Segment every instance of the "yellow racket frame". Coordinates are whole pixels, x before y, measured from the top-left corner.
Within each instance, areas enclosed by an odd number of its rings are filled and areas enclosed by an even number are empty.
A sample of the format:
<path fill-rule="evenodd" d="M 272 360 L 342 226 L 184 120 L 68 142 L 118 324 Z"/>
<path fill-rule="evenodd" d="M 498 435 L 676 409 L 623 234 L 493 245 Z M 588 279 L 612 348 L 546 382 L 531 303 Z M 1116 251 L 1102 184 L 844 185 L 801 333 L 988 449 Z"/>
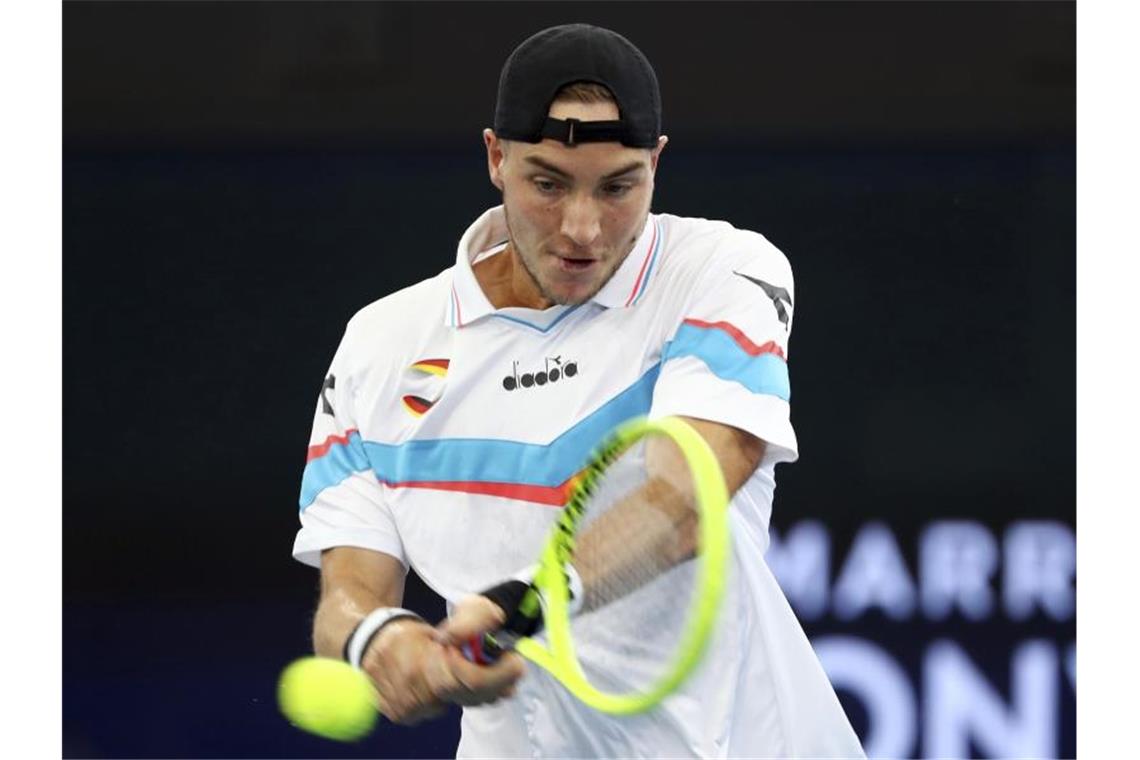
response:
<path fill-rule="evenodd" d="M 652 420 L 638 417 L 620 425 L 594 455 L 571 494 L 562 516 L 543 549 L 535 585 L 544 600 L 543 618 L 548 647 L 535 638 L 523 637 L 514 644 L 515 651 L 552 674 L 577 698 L 595 710 L 616 715 L 630 715 L 648 711 L 677 689 L 699 663 L 706 650 L 724 594 L 730 541 L 728 521 L 729 495 L 719 463 L 707 442 L 692 426 L 676 416 Z M 562 568 L 572 555 L 576 528 L 592 484 L 614 458 L 641 439 L 650 434 L 668 435 L 683 454 L 692 476 L 699 519 L 696 582 L 682 635 L 663 674 L 647 689 L 618 694 L 601 691 L 588 681 L 578 662 L 570 627 L 567 580 Z"/>

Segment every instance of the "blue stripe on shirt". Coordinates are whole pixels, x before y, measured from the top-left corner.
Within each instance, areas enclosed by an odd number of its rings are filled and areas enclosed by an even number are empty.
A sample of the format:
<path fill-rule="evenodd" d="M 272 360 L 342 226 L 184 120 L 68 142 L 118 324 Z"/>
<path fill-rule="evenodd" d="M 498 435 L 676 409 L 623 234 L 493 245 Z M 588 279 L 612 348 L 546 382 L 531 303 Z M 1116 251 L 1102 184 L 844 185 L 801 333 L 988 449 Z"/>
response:
<path fill-rule="evenodd" d="M 300 505 L 302 511 L 311 504 L 322 490 L 341 482 L 353 472 L 371 468 L 380 481 L 391 483 L 424 481 L 513 483 L 554 487 L 562 484 L 577 472 L 606 435 L 624 421 L 648 413 L 660 365 L 654 365 L 634 383 L 548 444 L 537 444 L 508 440 L 465 438 L 414 440 L 391 444 L 360 440 L 357 433 L 350 437 L 348 447 L 336 443 L 322 458 L 311 460 L 305 468 Z"/>
<path fill-rule="evenodd" d="M 786 360 L 775 353 L 749 354 L 733 337 L 723 330 L 698 326 L 686 323 L 679 328 L 673 340 L 666 345 L 663 351 L 662 362 L 687 356 L 698 358 L 719 378 L 737 382 L 754 393 L 776 396 L 786 401 L 790 401 L 790 382 Z"/>

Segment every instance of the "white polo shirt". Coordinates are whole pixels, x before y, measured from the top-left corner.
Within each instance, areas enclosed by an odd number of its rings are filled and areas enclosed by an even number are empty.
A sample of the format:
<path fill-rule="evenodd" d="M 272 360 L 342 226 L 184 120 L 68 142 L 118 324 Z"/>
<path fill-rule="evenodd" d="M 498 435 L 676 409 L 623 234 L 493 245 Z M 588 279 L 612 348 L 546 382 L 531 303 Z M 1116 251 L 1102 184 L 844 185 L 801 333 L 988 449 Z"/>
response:
<path fill-rule="evenodd" d="M 633 718 L 608 718 L 583 707 L 537 667 L 530 667 L 515 699 L 464 711 L 460 756 L 861 756 L 858 742 L 802 630 L 763 560 L 778 462 L 795 460 L 798 448 L 789 416 L 788 339 L 794 312 L 792 270 L 782 253 L 761 236 L 722 222 L 651 213 L 630 255 L 590 302 L 541 310 L 492 307 L 475 278 L 471 265 L 502 250 L 508 236 L 501 206 L 484 213 L 461 237 L 455 266 L 430 279 L 373 302 L 351 318 L 318 400 L 300 501 L 301 526 L 292 553 L 302 562 L 319 567 L 321 549 L 344 545 L 373 549 L 398 558 L 451 604 L 533 563 L 563 501 L 565 485 L 608 431 L 630 417 L 682 415 L 720 422 L 752 433 L 769 444 L 762 465 L 732 499 L 733 574 L 716 641 L 696 674 L 658 710 Z"/>

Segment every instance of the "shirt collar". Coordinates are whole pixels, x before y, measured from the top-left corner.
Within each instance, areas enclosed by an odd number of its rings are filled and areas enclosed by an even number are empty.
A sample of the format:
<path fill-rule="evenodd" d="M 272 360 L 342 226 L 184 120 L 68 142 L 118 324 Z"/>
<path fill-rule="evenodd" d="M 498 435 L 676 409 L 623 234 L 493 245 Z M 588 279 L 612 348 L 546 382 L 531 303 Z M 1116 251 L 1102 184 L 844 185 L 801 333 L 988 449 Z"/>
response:
<path fill-rule="evenodd" d="M 456 264 L 453 270 L 452 285 L 449 292 L 449 303 L 445 313 L 445 323 L 452 327 L 461 327 L 495 311 L 494 307 L 487 298 L 474 274 L 472 264 L 481 252 L 500 246 L 509 239 L 501 205 L 483 213 L 465 232 L 459 241 Z"/>
<path fill-rule="evenodd" d="M 474 275 L 473 264 L 480 254 L 507 243 L 508 234 L 502 205 L 485 212 L 466 230 L 459 242 L 447 307 L 445 311 L 445 323 L 452 327 L 462 327 L 494 312 L 495 308 L 489 301 Z M 660 221 L 650 213 L 643 229 L 629 254 L 609 280 L 591 300 L 606 308 L 624 307 L 636 304 L 643 295 L 654 272 L 661 246 Z"/>
<path fill-rule="evenodd" d="M 610 279 L 591 300 L 607 308 L 626 307 L 636 304 L 645 292 L 651 277 L 655 270 L 661 244 L 660 222 L 653 214 L 649 214 L 644 227 L 631 251 Z"/>

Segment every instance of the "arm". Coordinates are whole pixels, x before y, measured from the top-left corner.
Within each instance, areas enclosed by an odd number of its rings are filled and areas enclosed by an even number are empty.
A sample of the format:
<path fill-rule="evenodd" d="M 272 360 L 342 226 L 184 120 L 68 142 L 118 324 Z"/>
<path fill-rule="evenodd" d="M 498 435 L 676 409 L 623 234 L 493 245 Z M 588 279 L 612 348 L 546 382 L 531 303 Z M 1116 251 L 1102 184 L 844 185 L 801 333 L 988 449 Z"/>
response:
<path fill-rule="evenodd" d="M 689 417 L 682 417 L 704 437 L 714 452 L 722 470 L 729 494 L 734 494 L 752 475 L 761 462 L 767 446 L 764 441 L 752 434 L 728 425 Z"/>
<path fill-rule="evenodd" d="M 687 467 L 679 450 L 664 439 L 651 439 L 646 455 L 649 478 L 643 486 L 588 527 L 578 539 L 572 564 L 581 578 L 585 595 L 582 610 L 594 609 L 632 591 L 671 567 L 692 557 L 696 549 L 697 518 Z M 730 495 L 735 493 L 753 473 L 763 457 L 766 445 L 759 438 L 728 425 L 687 417 L 683 417 L 708 443 L 719 463 Z"/>
<path fill-rule="evenodd" d="M 315 654 L 323 657 L 338 658 L 342 656 L 344 643 L 357 624 L 371 611 L 380 607 L 395 607 L 400 606 L 404 591 L 405 569 L 398 559 L 383 553 L 355 547 L 338 547 L 321 552 L 320 598 L 313 624 L 313 642 Z"/>
<path fill-rule="evenodd" d="M 671 567 L 691 557 L 695 551 L 697 521 L 686 467 L 679 451 L 672 445 L 651 445 L 646 453 L 650 477 L 643 485 L 593 523 L 578 537 L 572 563 L 582 581 L 584 596 L 582 611 L 593 609 L 629 593 Z M 686 417 L 686 421 L 708 442 L 721 467 L 729 493 L 733 494 L 747 481 L 761 461 L 765 450 L 765 442 L 748 433 L 724 424 Z M 473 595 L 464 599 L 440 628 L 453 644 L 502 626 L 507 613 L 485 596 Z"/>
<path fill-rule="evenodd" d="M 480 668 L 469 663 L 439 642 L 434 628 L 419 619 L 403 618 L 384 625 L 372 640 L 362 658 L 361 667 L 372 679 L 377 689 L 380 712 L 394 722 L 409 725 L 443 714 L 447 703 L 470 705 L 490 703 L 513 692 L 514 684 L 524 672 L 520 657 L 504 658 L 492 668 Z M 340 658 L 346 640 L 360 620 L 377 607 L 398 606 L 403 598 L 405 569 L 399 560 L 384 553 L 353 547 L 338 547 L 322 551 L 321 574 L 321 593 L 313 628 L 314 650 L 321 656 Z"/>

